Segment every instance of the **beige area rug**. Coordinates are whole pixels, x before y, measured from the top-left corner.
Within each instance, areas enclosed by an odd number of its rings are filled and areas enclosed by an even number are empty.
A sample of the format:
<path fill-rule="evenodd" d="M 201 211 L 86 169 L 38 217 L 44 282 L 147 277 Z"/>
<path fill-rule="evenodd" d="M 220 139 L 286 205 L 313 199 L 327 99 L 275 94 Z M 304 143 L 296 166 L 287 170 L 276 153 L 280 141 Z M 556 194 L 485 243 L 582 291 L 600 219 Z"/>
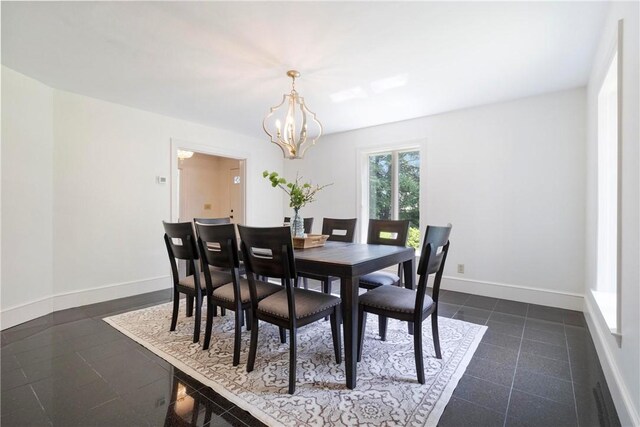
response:
<path fill-rule="evenodd" d="M 288 375 L 288 344 L 280 344 L 277 327 L 261 322 L 255 371 L 247 374 L 245 366 L 251 332 L 243 331 L 241 363 L 237 368 L 232 366 L 234 315 L 214 318 L 212 341 L 209 350 L 203 351 L 200 344 L 192 343 L 193 318 L 185 318 L 183 304 L 176 331 L 170 333 L 171 303 L 104 318 L 106 322 L 140 344 L 217 392 L 269 426 L 424 426 L 435 426 L 487 328 L 455 319 L 439 318 L 442 360 L 435 358 L 429 318 L 423 325 L 426 384 L 421 386 L 416 379 L 412 337 L 408 335 L 406 323 L 389 320 L 387 341 L 381 342 L 377 334 L 377 316 L 368 315 L 367 333 L 364 340 L 363 357 L 358 366 L 358 382 L 355 390 L 346 389 L 344 361 L 340 366 L 335 363 L 329 322 L 320 321 L 302 328 L 298 332 L 297 386 L 295 395 L 287 395 Z"/>

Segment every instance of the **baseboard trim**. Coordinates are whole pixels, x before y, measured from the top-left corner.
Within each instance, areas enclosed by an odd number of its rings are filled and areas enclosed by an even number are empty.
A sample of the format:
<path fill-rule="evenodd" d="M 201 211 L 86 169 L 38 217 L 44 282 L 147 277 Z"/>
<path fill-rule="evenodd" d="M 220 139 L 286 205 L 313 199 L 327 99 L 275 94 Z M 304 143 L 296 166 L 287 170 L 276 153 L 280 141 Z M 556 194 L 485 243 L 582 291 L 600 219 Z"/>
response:
<path fill-rule="evenodd" d="M 138 280 L 112 284 L 99 287 L 79 290 L 57 294 L 4 309 L 0 313 L 0 329 L 3 330 L 56 311 L 135 295 L 171 288 L 170 276 L 166 275 Z"/>
<path fill-rule="evenodd" d="M 518 285 L 470 279 L 448 276 L 443 276 L 441 287 L 442 289 L 475 294 L 485 296 L 505 299 L 554 307 L 573 310 L 582 311 L 584 307 L 584 296 L 580 294 L 541 288 L 536 288 Z"/>
<path fill-rule="evenodd" d="M 50 296 L 39 298 L 39 299 L 7 308 L 0 312 L 0 330 L 4 330 L 33 319 L 43 316 L 52 312 L 53 308 L 52 300 Z"/>
<path fill-rule="evenodd" d="M 634 406 L 633 400 L 624 382 L 624 377 L 618 368 L 611 350 L 607 342 L 613 340 L 613 345 L 617 347 L 614 337 L 607 326 L 598 309 L 594 307 L 595 301 L 592 301 L 590 295 L 586 295 L 584 299 L 584 312 L 588 327 L 594 342 L 595 347 L 603 369 L 618 415 L 623 426 L 640 426 L 640 416 L 637 409 Z"/>

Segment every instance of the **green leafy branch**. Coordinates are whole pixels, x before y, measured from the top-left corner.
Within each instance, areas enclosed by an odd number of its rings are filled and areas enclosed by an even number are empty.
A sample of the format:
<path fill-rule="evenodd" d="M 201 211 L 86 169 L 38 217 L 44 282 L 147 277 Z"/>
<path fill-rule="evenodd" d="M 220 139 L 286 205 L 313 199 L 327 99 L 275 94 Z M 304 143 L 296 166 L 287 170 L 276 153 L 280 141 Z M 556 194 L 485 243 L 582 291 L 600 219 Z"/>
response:
<path fill-rule="evenodd" d="M 277 172 L 270 172 L 266 170 L 263 173 L 263 177 L 267 179 L 271 182 L 272 187 L 280 187 L 290 198 L 290 202 L 289 206 L 297 210 L 314 201 L 316 193 L 322 189 L 333 184 L 329 184 L 321 186 L 305 182 L 301 182 L 302 177 L 296 175 L 295 181 L 289 182 L 285 178 L 280 176 Z"/>

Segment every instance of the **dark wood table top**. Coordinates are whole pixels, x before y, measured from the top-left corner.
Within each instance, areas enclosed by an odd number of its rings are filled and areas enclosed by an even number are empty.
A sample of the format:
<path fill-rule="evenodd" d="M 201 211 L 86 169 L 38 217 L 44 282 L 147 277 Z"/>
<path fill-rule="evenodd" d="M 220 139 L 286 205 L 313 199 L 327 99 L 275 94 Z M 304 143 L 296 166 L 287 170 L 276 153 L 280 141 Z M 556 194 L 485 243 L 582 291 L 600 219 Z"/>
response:
<path fill-rule="evenodd" d="M 295 250 L 296 265 L 298 270 L 310 273 L 325 274 L 329 271 L 331 275 L 345 277 L 355 277 L 405 261 L 416 255 L 414 248 L 383 245 L 335 242 L 326 242 L 324 246 L 320 247 Z"/>

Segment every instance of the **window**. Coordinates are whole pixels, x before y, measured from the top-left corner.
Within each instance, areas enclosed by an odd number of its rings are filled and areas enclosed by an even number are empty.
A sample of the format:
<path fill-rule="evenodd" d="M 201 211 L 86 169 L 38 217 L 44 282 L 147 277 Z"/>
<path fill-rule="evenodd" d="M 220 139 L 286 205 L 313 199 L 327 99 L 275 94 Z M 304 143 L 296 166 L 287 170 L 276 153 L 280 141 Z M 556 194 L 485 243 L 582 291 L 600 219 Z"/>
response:
<path fill-rule="evenodd" d="M 367 219 L 396 219 L 409 220 L 410 223 L 408 245 L 417 249 L 420 245 L 420 152 L 416 149 L 408 150 L 386 151 L 366 154 L 367 166 L 366 181 L 363 186 L 364 193 L 366 194 L 362 225 L 366 227 Z"/>
<path fill-rule="evenodd" d="M 618 105 L 618 54 L 616 50 L 612 58 L 598 94 L 597 115 L 598 124 L 597 143 L 597 263 L 596 289 L 592 292 L 596 301 L 610 330 L 614 333 L 619 332 L 618 277 L 618 265 L 619 219 L 618 205 L 619 180 L 618 159 L 619 141 L 618 128 L 619 124 Z"/>

